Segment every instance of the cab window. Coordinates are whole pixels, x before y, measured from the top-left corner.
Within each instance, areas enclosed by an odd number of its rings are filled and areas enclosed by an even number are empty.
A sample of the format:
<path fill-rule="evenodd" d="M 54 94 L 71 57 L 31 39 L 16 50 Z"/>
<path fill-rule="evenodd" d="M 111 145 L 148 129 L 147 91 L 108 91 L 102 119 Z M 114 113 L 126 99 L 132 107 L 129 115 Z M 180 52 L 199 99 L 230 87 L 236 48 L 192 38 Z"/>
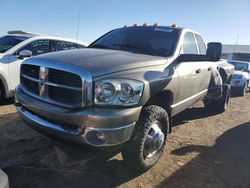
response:
<path fill-rule="evenodd" d="M 188 32 L 184 35 L 183 48 L 183 53 L 186 54 L 198 54 L 197 46 L 196 43 L 193 33 L 189 32 Z"/>
<path fill-rule="evenodd" d="M 199 50 L 199 54 L 204 55 L 206 54 L 206 46 L 204 41 L 200 35 L 195 34 L 195 35 L 197 42 Z"/>

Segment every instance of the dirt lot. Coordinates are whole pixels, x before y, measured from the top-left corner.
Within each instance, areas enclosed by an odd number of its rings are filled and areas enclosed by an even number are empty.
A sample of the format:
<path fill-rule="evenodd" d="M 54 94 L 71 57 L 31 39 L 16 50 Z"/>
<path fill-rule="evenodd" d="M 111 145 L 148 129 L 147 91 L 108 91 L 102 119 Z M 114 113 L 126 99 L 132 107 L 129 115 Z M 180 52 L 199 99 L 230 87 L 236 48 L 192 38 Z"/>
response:
<path fill-rule="evenodd" d="M 10 187 L 47 187 L 45 188 L 63 187 L 174 187 L 250 187 L 250 93 L 245 97 L 235 97 L 231 99 L 228 111 L 223 114 L 215 115 L 204 111 L 201 104 L 196 105 L 195 107 L 187 110 L 175 118 L 173 132 L 168 138 L 166 150 L 157 165 L 144 174 L 140 174 L 128 168 L 123 162 L 120 154 L 113 153 L 109 155 L 102 152 L 81 146 L 68 146 L 62 150 L 45 139 L 39 136 L 24 125 L 10 101 L 6 101 L 0 107 L 0 167 L 9 177 Z"/>

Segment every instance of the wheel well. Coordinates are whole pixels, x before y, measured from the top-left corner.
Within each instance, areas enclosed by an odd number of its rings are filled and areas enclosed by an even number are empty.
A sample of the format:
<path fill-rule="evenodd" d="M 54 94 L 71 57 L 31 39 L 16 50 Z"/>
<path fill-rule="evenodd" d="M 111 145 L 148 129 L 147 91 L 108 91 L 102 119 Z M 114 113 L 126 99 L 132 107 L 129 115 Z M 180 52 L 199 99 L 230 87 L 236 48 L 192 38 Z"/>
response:
<path fill-rule="evenodd" d="M 147 101 L 146 105 L 155 105 L 159 106 L 163 108 L 170 114 L 171 112 L 171 107 L 173 100 L 173 95 L 171 91 L 163 91 L 153 96 Z"/>
<path fill-rule="evenodd" d="M 0 89 L 3 93 L 2 97 L 5 97 L 5 87 L 3 82 L 0 78 Z"/>
<path fill-rule="evenodd" d="M 225 71 L 226 70 L 220 69 L 219 72 L 223 82 L 223 84 L 230 83 L 231 80 L 231 75 L 229 79 L 227 79 L 227 75 Z"/>
<path fill-rule="evenodd" d="M 169 132 L 170 134 L 172 129 L 171 112 L 171 106 L 173 102 L 173 95 L 171 91 L 163 91 L 153 96 L 147 101 L 146 106 L 151 105 L 156 105 L 161 107 L 166 110 L 169 116 L 170 123 L 169 126 Z"/>

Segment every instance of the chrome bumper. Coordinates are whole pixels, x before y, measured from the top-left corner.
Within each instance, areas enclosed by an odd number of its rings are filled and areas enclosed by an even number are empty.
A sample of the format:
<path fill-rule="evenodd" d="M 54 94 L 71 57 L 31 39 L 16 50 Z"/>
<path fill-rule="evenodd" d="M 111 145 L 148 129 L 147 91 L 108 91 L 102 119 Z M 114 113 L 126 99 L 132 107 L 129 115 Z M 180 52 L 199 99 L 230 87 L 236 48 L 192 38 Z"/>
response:
<path fill-rule="evenodd" d="M 131 136 L 134 129 L 135 123 L 127 125 L 123 125 L 119 127 L 111 128 L 99 128 L 79 126 L 67 125 L 60 124 L 51 122 L 44 119 L 30 112 L 18 103 L 16 106 L 19 113 L 25 122 L 33 129 L 39 133 L 48 137 L 57 137 L 61 138 L 75 142 L 82 143 L 86 143 L 92 146 L 111 146 L 120 144 L 125 142 L 129 140 Z"/>

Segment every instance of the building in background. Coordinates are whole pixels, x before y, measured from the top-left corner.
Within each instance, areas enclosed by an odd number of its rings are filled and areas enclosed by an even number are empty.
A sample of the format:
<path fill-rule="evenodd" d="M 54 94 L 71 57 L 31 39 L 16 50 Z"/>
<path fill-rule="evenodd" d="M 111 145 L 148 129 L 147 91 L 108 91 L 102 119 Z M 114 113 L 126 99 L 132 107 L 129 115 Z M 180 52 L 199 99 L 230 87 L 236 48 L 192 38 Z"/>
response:
<path fill-rule="evenodd" d="M 222 58 L 225 59 L 233 60 L 248 61 L 250 62 L 250 45 L 223 45 L 222 54 Z"/>

